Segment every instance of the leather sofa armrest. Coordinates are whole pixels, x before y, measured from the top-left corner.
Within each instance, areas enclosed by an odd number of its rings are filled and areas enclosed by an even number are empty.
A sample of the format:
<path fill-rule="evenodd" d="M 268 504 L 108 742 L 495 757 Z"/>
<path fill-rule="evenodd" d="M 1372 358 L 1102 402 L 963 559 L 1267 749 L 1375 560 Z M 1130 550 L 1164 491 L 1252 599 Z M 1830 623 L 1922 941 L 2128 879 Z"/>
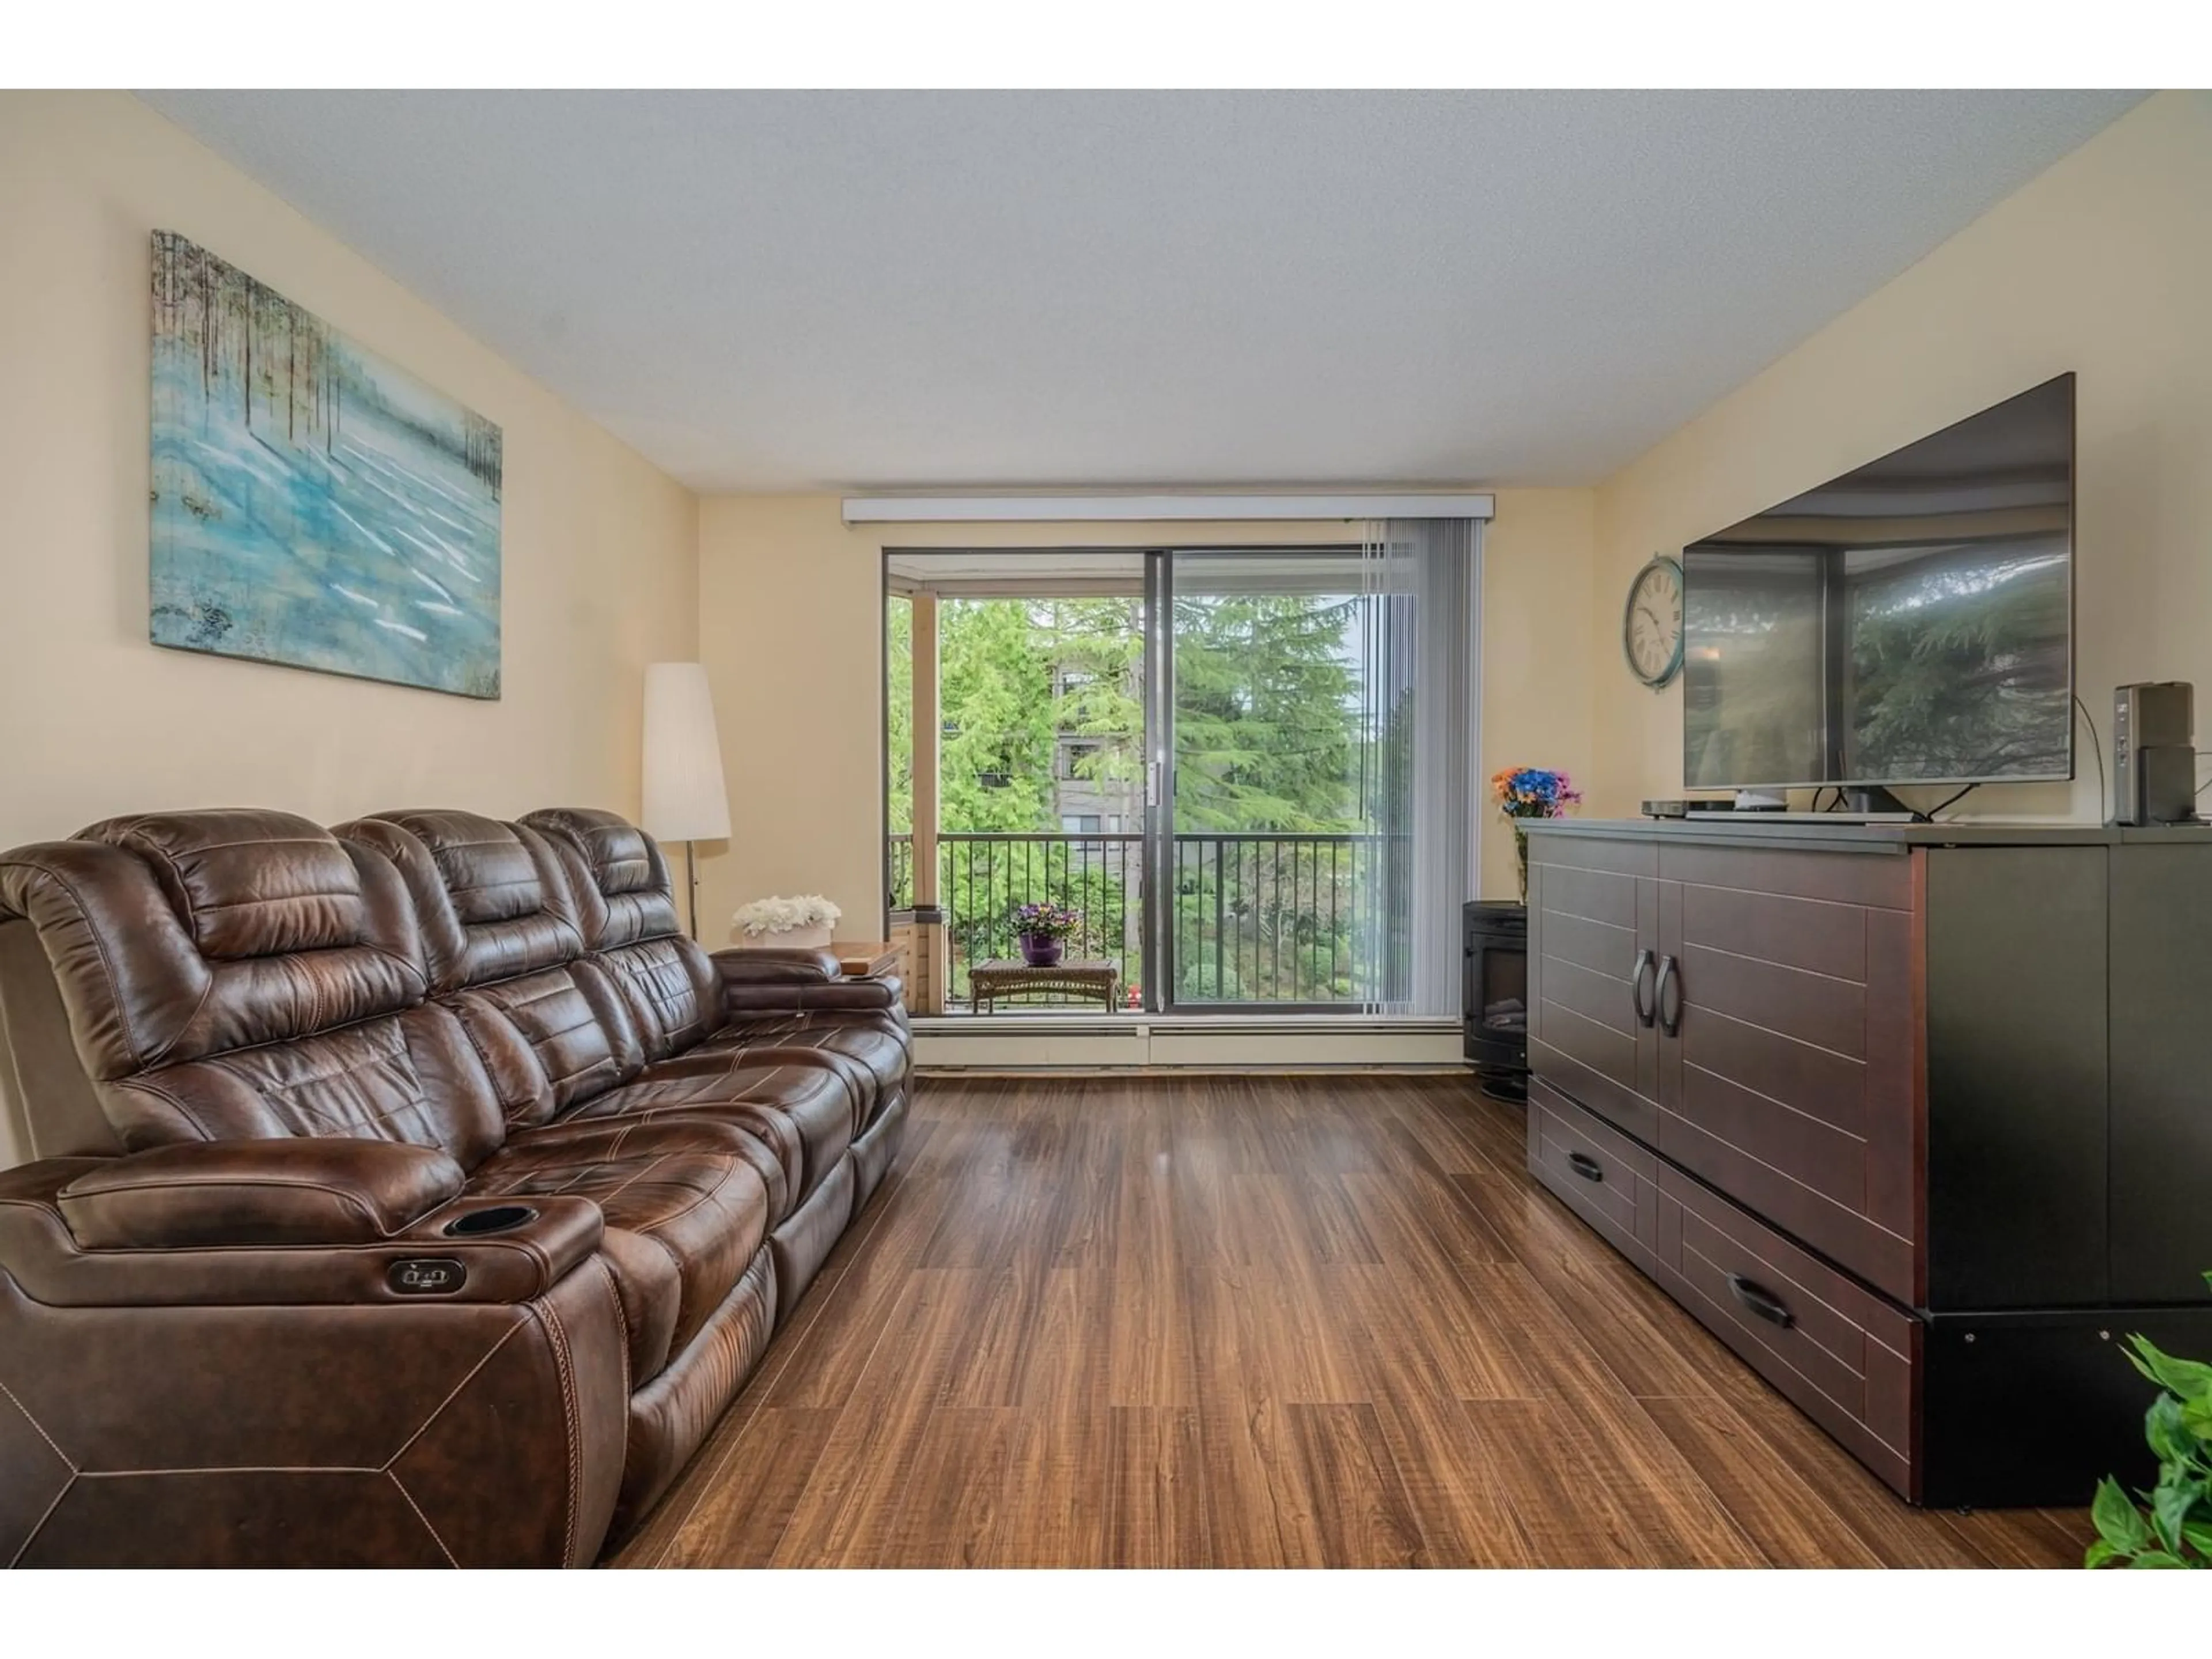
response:
<path fill-rule="evenodd" d="M 839 957 L 829 951 L 818 949 L 732 948 L 717 951 L 711 956 L 724 986 L 791 986 L 835 983 L 844 978 Z"/>
<path fill-rule="evenodd" d="M 885 1014 L 903 1027 L 903 985 L 896 975 L 855 978 L 844 975 L 838 958 L 831 952 L 817 950 L 730 949 L 714 953 L 712 959 L 720 975 L 725 1020 L 751 1013 L 806 1011 L 840 1011 Z"/>
<path fill-rule="evenodd" d="M 517 1304 L 539 1298 L 595 1255 L 604 1235 L 604 1214 L 592 1200 L 570 1195 L 469 1196 L 441 1206 L 389 1237 L 362 1243 L 179 1245 L 163 1248 L 87 1249 L 66 1224 L 60 1195 L 64 1189 L 131 1160 L 68 1158 L 0 1170 L 0 1285 L 11 1279 L 34 1301 L 53 1307 L 314 1306 L 389 1304 Z M 515 1209 L 531 1212 L 495 1231 L 471 1231 L 471 1218 Z"/>
<path fill-rule="evenodd" d="M 23 1407 L 0 1403 L 0 1562 L 141 1565 L 587 1565 L 598 1553 L 619 1490 L 630 1414 L 624 1319 L 611 1272 L 596 1255 L 602 1212 L 582 1197 L 530 1195 L 532 1220 L 490 1237 L 448 1237 L 452 1221 L 515 1200 L 465 1196 L 380 1244 L 81 1250 L 63 1223 L 59 1192 L 118 1160 L 68 1158 L 0 1170 L 0 1367 Z M 85 1507 L 61 1497 L 76 1477 L 58 1449 L 77 1463 L 140 1471 L 137 1488 Z M 164 1503 L 161 1488 L 182 1485 L 183 1497 Z"/>
<path fill-rule="evenodd" d="M 388 1141 L 304 1137 L 295 1139 L 209 1142 L 165 1146 L 107 1161 L 70 1181 L 57 1195 L 58 1208 L 77 1244 L 87 1250 L 171 1249 L 220 1246 L 362 1245 L 387 1240 L 459 1195 L 465 1182 L 460 1168 L 441 1150 Z"/>
<path fill-rule="evenodd" d="M 725 985 L 724 1011 L 726 1020 L 752 1013 L 806 1012 L 842 1012 L 883 1015 L 895 1024 L 903 1025 L 903 987 L 896 976 L 846 979 L 830 983 L 773 986 Z"/>

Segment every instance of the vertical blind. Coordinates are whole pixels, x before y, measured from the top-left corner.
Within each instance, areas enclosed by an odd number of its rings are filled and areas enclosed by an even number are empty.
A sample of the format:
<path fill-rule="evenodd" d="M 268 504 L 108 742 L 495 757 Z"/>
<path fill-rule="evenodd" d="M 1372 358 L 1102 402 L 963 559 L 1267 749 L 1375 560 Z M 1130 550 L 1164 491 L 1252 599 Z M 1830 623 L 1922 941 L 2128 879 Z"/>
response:
<path fill-rule="evenodd" d="M 1377 848 L 1364 916 L 1364 955 L 1375 966 L 1368 1006 L 1375 1012 L 1438 1016 L 1455 1013 L 1460 1006 L 1462 905 L 1476 893 L 1480 520 L 1407 519 L 1376 522 L 1366 532 L 1360 563 L 1363 809 Z"/>

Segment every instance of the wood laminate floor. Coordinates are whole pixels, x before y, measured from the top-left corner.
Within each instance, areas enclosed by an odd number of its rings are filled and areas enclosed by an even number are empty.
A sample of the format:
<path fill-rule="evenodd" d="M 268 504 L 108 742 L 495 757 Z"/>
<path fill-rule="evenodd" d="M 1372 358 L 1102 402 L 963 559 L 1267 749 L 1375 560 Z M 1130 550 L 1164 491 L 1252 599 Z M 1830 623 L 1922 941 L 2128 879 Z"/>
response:
<path fill-rule="evenodd" d="M 1893 1497 L 1523 1174 L 1521 1109 L 1485 1101 L 1460 1077 L 926 1081 L 897 1168 L 770 1348 L 761 1370 L 618 1565 L 743 1566 L 2073 1565 L 2091 1532 L 2084 1512 L 1917 1512 Z"/>

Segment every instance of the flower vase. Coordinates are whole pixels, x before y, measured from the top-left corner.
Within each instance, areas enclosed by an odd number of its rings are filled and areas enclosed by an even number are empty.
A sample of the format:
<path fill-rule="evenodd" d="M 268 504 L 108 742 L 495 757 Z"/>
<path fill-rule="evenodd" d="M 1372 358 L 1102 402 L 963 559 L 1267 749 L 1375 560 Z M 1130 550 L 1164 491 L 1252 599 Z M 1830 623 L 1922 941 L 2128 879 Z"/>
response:
<path fill-rule="evenodd" d="M 1057 936 L 1025 933 L 1020 935 L 1020 946 L 1024 961 L 1032 967 L 1049 967 L 1059 964 L 1062 956 L 1063 942 Z"/>
<path fill-rule="evenodd" d="M 1526 830 L 1517 822 L 1513 826 L 1516 847 L 1516 871 L 1519 900 L 1525 908 L 1528 900 L 1528 852 Z"/>

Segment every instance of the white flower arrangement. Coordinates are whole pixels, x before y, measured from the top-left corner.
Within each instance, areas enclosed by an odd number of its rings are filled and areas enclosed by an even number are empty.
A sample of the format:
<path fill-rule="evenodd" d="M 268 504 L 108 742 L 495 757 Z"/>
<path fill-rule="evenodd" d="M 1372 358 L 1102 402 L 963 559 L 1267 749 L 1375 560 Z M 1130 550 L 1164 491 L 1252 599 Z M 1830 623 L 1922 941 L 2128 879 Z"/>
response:
<path fill-rule="evenodd" d="M 733 924 L 749 938 L 757 939 L 794 931 L 832 926 L 842 916 L 841 908 L 818 894 L 790 897 L 773 896 L 744 904 L 734 913 Z"/>

